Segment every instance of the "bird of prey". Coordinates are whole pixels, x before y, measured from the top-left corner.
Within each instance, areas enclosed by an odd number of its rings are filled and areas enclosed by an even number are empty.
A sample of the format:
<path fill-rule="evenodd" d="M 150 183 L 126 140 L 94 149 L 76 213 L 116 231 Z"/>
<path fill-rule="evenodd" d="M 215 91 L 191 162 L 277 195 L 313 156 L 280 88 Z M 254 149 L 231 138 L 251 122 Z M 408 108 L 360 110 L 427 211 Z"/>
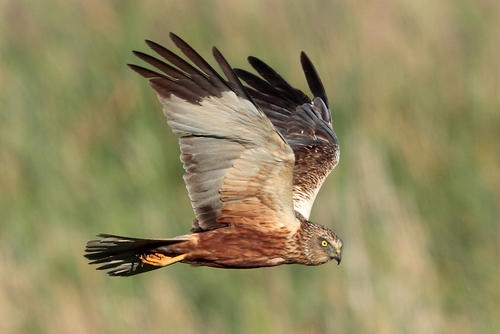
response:
<path fill-rule="evenodd" d="M 251 268 L 275 266 L 285 264 L 322 265 L 333 259 L 340 263 L 342 242 L 330 229 L 308 220 L 313 202 L 323 182 L 339 161 L 339 148 L 337 138 L 333 130 L 328 101 L 323 85 L 309 58 L 302 51 L 301 62 L 310 89 L 314 96 L 312 100 L 300 90 L 294 88 L 269 66 L 257 58 L 249 57 L 249 62 L 261 77 L 240 69 L 232 69 L 217 49 L 213 46 L 213 56 L 227 79 L 225 79 L 182 39 L 171 33 L 172 41 L 192 63 L 184 60 L 169 50 L 151 41 L 146 44 L 166 61 L 160 60 L 140 52 L 133 52 L 136 56 L 156 68 L 158 72 L 134 65 L 128 65 L 135 71 L 149 80 L 149 84 L 157 93 L 168 123 L 174 132 L 180 134 L 181 160 L 186 171 L 184 178 L 195 214 L 191 233 L 167 239 L 145 239 L 99 234 L 100 240 L 88 241 L 85 258 L 91 260 L 90 264 L 101 264 L 97 269 L 107 269 L 110 276 L 130 276 L 160 268 L 178 262 L 189 264 L 225 268 Z M 239 78 L 248 84 L 244 87 Z"/>

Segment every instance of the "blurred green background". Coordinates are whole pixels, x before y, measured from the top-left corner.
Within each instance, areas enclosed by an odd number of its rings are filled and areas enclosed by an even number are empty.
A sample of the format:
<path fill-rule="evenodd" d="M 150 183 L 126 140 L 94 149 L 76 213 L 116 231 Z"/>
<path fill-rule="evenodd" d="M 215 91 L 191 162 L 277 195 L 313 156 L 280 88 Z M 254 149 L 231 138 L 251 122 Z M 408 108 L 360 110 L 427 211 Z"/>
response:
<path fill-rule="evenodd" d="M 0 246 L 0 333 L 496 333 L 500 332 L 500 6 L 499 0 L 474 0 L 205 1 L 0 0 Z M 249 69 L 245 57 L 253 54 L 269 63 L 294 85 L 309 93 L 299 62 L 299 51 L 306 51 L 318 69 L 330 97 L 335 130 L 341 145 L 341 160 L 318 196 L 311 218 L 337 232 L 344 241 L 343 263 L 315 267 L 293 266 L 247 270 L 225 270 L 178 265 L 128 279 L 112 278 L 94 270 L 82 256 L 85 242 L 101 232 L 142 237 L 170 237 L 186 233 L 194 217 L 183 181 L 177 138 L 166 124 L 159 102 L 145 80 L 127 68 L 126 63 L 142 64 L 130 51 L 150 51 L 142 41 L 147 38 L 172 48 L 167 32 L 175 31 L 213 64 L 210 47 L 215 44 L 233 66 Z"/>

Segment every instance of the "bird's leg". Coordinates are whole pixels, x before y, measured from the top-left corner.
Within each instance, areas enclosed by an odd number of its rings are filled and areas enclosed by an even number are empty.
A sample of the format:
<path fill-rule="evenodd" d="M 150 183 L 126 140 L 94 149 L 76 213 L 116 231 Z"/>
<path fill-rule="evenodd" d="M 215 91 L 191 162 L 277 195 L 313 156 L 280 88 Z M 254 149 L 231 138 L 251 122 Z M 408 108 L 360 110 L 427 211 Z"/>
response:
<path fill-rule="evenodd" d="M 175 257 L 170 257 L 160 253 L 155 253 L 153 254 L 141 255 L 140 260 L 144 263 L 155 266 L 167 266 L 176 262 L 181 261 L 185 258 L 187 254 L 183 254 Z"/>

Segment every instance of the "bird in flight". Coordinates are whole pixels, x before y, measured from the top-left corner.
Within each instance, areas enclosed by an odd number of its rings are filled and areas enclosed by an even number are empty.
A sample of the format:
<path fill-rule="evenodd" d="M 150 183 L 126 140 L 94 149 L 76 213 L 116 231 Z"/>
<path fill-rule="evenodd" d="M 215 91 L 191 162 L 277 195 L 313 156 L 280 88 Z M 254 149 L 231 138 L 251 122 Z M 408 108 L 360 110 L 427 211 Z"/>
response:
<path fill-rule="evenodd" d="M 240 69 L 232 69 L 217 49 L 213 46 L 213 56 L 227 79 L 225 79 L 182 39 L 171 32 L 172 41 L 192 63 L 184 60 L 169 50 L 151 41 L 146 41 L 147 45 L 165 60 L 160 60 L 135 50 L 136 56 L 156 68 L 158 72 L 134 65 L 128 65 L 135 71 L 149 80 L 149 84 L 157 93 L 168 123 L 174 132 L 180 134 L 181 160 L 186 171 L 184 178 L 196 217 L 192 222 L 192 233 L 167 239 L 145 239 L 99 234 L 100 240 L 89 241 L 86 246 L 86 257 L 101 270 L 107 269 L 110 276 L 130 276 L 153 270 L 179 262 L 189 264 L 225 268 L 251 268 L 277 266 L 283 264 L 321 265 L 335 259 L 339 265 L 341 259 L 342 241 L 329 229 L 308 220 L 314 200 L 326 177 L 339 161 L 339 145 L 334 131 L 327 97 L 322 82 L 306 53 L 301 52 L 301 62 L 313 99 L 291 85 L 269 66 L 257 58 L 249 57 L 249 62 L 261 77 Z M 240 78 L 248 85 L 243 87 Z"/>

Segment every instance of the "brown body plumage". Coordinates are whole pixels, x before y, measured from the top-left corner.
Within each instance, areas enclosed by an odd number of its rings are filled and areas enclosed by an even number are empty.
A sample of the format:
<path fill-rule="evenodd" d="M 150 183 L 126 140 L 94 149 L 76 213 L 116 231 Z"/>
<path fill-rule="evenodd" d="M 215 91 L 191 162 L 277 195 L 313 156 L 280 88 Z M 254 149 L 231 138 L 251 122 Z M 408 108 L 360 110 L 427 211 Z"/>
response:
<path fill-rule="evenodd" d="M 172 40 L 199 69 L 194 67 L 168 50 L 152 42 L 147 42 L 149 46 L 176 67 L 139 52 L 134 52 L 137 56 L 166 73 L 162 74 L 130 64 L 132 69 L 150 80 L 151 87 L 157 91 L 169 124 L 175 132 L 185 135 L 180 138 L 181 157 L 186 173 L 184 177 L 196 216 L 191 234 L 169 239 L 140 239 L 101 234 L 102 240 L 87 242 L 86 257 L 94 264 L 104 264 L 97 269 L 111 269 L 108 273 L 113 276 L 128 276 L 156 269 L 176 262 L 224 268 L 253 268 L 290 264 L 319 265 L 334 259 L 340 264 L 342 242 L 331 230 L 307 220 L 314 199 L 325 178 L 338 162 L 338 143 L 331 126 L 331 117 L 325 92 L 318 75 L 304 52 L 301 59 L 308 83 L 316 99 L 312 101 L 302 92 L 292 87 L 267 65 L 255 58 L 249 58 L 250 62 L 266 81 L 242 70 L 232 70 L 215 47 L 214 56 L 229 81 L 226 81 L 180 38 L 171 34 Z M 251 88 L 242 86 L 236 75 L 248 83 Z"/>

